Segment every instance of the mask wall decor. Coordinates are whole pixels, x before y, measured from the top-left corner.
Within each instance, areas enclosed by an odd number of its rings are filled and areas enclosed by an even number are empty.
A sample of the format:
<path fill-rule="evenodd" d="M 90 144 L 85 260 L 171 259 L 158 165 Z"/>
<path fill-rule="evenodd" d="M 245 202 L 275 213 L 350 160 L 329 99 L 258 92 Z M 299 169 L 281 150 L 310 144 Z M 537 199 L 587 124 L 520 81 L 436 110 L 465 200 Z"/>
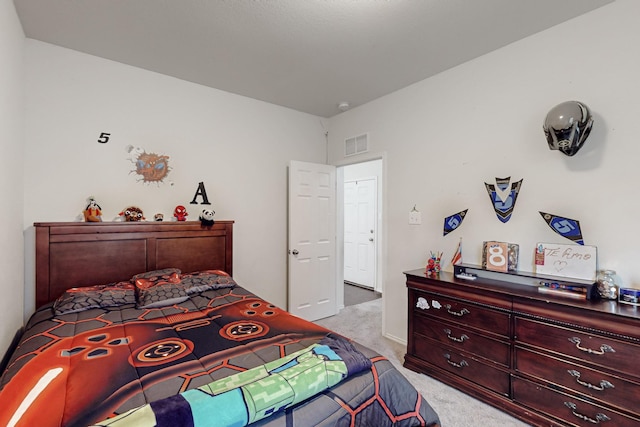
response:
<path fill-rule="evenodd" d="M 543 128 L 550 150 L 558 150 L 568 156 L 572 156 L 576 154 L 583 145 L 590 133 L 593 123 L 593 119 L 589 108 L 583 103 L 576 101 L 568 101 L 557 105 L 550 110 L 545 119 Z"/>

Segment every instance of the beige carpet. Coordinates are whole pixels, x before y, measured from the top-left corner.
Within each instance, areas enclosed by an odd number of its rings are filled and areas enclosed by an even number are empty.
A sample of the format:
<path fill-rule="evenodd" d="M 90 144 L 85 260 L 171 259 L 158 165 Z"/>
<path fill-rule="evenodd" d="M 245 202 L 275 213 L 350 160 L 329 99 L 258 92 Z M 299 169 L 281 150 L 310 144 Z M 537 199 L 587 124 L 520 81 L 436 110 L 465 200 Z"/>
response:
<path fill-rule="evenodd" d="M 339 314 L 316 322 L 343 335 L 353 339 L 387 357 L 394 365 L 414 386 L 425 398 L 438 414 L 442 423 L 442 427 L 462 427 L 495 426 L 507 427 L 528 425 L 514 418 L 459 391 L 427 376 L 408 370 L 402 366 L 406 347 L 381 335 L 381 315 L 382 299 L 377 299 L 372 301 L 347 307 L 341 310 Z"/>
<path fill-rule="evenodd" d="M 374 300 L 374 299 L 381 298 L 381 293 L 355 285 L 345 282 L 344 285 L 344 307 L 355 305 Z"/>

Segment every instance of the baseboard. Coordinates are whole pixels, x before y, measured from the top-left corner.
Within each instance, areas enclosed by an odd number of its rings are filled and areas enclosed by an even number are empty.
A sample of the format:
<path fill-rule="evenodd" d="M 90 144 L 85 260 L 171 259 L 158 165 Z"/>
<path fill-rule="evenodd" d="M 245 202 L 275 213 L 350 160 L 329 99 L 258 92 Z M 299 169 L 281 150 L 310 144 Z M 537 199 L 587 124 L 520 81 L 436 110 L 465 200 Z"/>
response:
<path fill-rule="evenodd" d="M 384 335 L 382 336 L 396 342 L 405 346 L 407 345 L 407 341 L 406 339 L 402 339 L 393 335 L 386 333 L 385 333 L 381 335 Z"/>
<path fill-rule="evenodd" d="M 371 291 L 375 291 L 375 288 L 373 287 L 367 286 L 353 282 L 345 280 L 344 283 L 345 284 L 357 287 L 363 289 Z"/>
<path fill-rule="evenodd" d="M 15 334 L 9 346 L 0 363 L 0 375 L 1 377 L 8 364 L 11 357 L 17 346 L 24 331 L 24 327 L 20 327 Z"/>

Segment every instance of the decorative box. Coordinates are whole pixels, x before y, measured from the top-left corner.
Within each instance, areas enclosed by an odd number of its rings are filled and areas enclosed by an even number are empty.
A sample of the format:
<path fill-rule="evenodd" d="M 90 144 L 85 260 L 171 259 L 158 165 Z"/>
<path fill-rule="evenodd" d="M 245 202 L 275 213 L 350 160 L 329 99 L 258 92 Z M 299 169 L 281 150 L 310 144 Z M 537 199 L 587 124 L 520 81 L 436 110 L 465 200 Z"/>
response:
<path fill-rule="evenodd" d="M 640 306 L 640 289 L 624 288 L 619 289 L 619 302 L 636 306 Z"/>
<path fill-rule="evenodd" d="M 519 250 L 519 245 L 505 242 L 489 241 L 483 241 L 482 264 L 483 269 L 502 272 L 514 272 L 517 270 Z"/>

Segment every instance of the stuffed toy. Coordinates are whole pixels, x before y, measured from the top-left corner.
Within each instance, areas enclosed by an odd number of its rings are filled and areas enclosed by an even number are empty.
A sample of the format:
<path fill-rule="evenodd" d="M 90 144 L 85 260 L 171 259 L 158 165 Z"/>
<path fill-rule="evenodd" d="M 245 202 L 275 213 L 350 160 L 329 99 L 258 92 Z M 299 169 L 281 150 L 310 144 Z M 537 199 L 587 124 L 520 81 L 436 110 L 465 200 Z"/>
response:
<path fill-rule="evenodd" d="M 161 213 L 156 213 L 154 216 L 154 221 L 159 222 L 163 221 L 164 215 Z"/>
<path fill-rule="evenodd" d="M 134 222 L 146 220 L 141 209 L 135 206 L 131 206 L 127 208 L 118 214 L 123 217 L 125 222 Z"/>
<path fill-rule="evenodd" d="M 188 215 L 187 211 L 185 207 L 181 205 L 177 205 L 174 211 L 174 215 L 173 215 L 177 220 L 178 221 L 186 221 L 186 218 Z"/>
<path fill-rule="evenodd" d="M 215 214 L 215 211 L 211 209 L 203 209 L 199 217 L 202 226 L 211 226 L 215 223 L 213 218 Z"/>
<path fill-rule="evenodd" d="M 94 197 L 90 196 L 87 200 L 88 204 L 83 212 L 84 220 L 87 222 L 102 222 L 102 216 L 101 207 L 97 203 Z"/>

